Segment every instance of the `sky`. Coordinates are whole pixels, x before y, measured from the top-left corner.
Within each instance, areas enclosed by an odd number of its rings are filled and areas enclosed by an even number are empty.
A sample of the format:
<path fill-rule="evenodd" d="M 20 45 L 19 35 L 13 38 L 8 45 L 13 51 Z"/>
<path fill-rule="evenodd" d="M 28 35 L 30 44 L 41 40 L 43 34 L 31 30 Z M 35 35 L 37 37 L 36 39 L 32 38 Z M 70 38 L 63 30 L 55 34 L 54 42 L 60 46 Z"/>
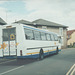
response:
<path fill-rule="evenodd" d="M 0 17 L 9 24 L 16 21 L 24 19 L 23 20 L 31 21 L 29 22 L 31 22 L 37 19 L 43 19 L 53 22 L 60 24 L 65 25 L 69 27 L 68 29 L 70 30 L 75 29 L 75 0 L 0 0 Z"/>

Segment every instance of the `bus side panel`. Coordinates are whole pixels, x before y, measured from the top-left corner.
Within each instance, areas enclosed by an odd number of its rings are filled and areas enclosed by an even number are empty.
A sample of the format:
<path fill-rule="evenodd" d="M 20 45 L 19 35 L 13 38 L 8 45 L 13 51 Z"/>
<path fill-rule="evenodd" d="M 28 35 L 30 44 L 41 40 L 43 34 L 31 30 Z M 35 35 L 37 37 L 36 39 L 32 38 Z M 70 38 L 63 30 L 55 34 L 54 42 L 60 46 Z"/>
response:
<path fill-rule="evenodd" d="M 34 56 L 35 57 L 35 55 L 39 55 L 40 49 L 43 48 L 44 54 L 47 54 L 48 55 L 49 53 L 52 53 L 52 54 L 55 53 L 58 45 L 57 41 L 42 41 L 42 40 L 41 41 L 40 40 L 27 40 L 25 38 L 24 28 L 23 28 L 23 25 L 17 25 L 17 27 L 16 27 L 16 39 L 18 44 L 17 46 L 17 56 L 22 56 L 23 58 L 24 56 L 27 57 L 28 56 L 28 57 Z M 46 48 L 43 48 L 43 47 L 46 47 Z M 49 47 L 48 46 L 49 46 Z M 54 46 L 54 47 L 53 47 Z M 48 48 L 47 47 L 48 47 Z M 30 48 L 30 49 L 29 49 Z"/>
<path fill-rule="evenodd" d="M 38 56 L 41 49 L 42 47 L 44 54 L 44 56 L 51 54 L 56 53 L 57 46 L 53 44 L 56 42 L 51 41 L 53 42 L 49 41 L 43 41 L 35 40 L 37 41 L 33 40 L 26 40 L 25 43 L 26 43 L 26 47 L 29 49 L 26 51 L 27 55 L 31 55 L 38 54 Z M 58 42 L 55 43 L 58 45 Z"/>
<path fill-rule="evenodd" d="M 23 25 L 20 25 L 16 27 L 16 36 L 17 48 L 17 56 L 24 56 L 25 54 L 25 49 L 26 51 L 25 46 L 26 43 L 25 42 L 25 37 Z"/>
<path fill-rule="evenodd" d="M 58 49 L 59 47 L 59 51 L 61 51 L 61 44 L 59 44 Z"/>
<path fill-rule="evenodd" d="M 3 57 L 2 46 L 2 26 L 0 26 L 0 57 Z"/>

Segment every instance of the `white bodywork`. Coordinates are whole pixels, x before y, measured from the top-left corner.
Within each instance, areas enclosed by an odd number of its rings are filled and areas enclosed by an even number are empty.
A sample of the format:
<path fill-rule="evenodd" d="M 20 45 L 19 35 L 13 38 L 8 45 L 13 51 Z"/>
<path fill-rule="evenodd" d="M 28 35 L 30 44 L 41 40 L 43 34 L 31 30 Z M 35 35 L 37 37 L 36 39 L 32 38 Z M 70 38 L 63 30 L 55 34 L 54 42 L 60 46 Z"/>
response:
<path fill-rule="evenodd" d="M 61 48 L 61 46 L 58 41 L 47 41 L 33 40 L 26 40 L 25 36 L 24 27 L 25 26 L 27 25 L 19 24 L 15 24 L 17 23 L 9 25 L 4 26 L 0 26 L 0 57 L 7 56 L 27 56 L 37 54 L 39 54 L 41 47 L 43 49 L 44 53 L 51 52 L 51 51 L 55 51 L 57 49 L 57 45 L 60 50 Z M 10 28 L 8 29 L 13 28 L 15 27 L 16 29 L 16 40 L 14 41 L 15 40 L 11 41 L 10 40 L 10 45 L 8 41 L 3 41 L 2 38 L 3 34 L 2 33 L 2 29 L 5 29 Z M 3 48 L 5 49 L 1 48 L 1 44 L 2 45 L 5 44 L 5 48 Z M 34 29 L 38 29 L 33 27 L 28 26 L 26 26 Z M 49 47 L 51 46 L 56 46 L 54 47 Z M 10 52 L 9 50 L 10 47 Z M 41 30 L 40 28 L 39 30 Z"/>
<path fill-rule="evenodd" d="M 3 57 L 2 46 L 2 27 L 4 27 L 0 25 L 0 57 Z"/>

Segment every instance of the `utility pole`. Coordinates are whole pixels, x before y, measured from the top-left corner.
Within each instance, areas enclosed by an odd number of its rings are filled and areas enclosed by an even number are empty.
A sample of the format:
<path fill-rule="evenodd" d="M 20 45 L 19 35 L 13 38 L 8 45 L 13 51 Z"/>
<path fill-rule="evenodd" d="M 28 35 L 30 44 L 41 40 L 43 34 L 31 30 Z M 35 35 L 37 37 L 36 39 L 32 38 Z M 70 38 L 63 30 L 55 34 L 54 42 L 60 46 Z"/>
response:
<path fill-rule="evenodd" d="M 6 13 L 6 22 L 8 22 L 8 12 L 11 12 L 11 10 L 7 10 Z"/>

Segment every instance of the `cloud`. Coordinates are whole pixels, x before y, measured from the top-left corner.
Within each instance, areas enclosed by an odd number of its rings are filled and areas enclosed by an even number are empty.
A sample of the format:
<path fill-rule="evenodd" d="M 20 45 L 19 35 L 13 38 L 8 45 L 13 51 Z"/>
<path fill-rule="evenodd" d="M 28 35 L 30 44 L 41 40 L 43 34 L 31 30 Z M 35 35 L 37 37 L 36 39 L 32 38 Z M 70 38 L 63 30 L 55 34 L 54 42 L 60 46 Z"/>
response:
<path fill-rule="evenodd" d="M 27 14 L 21 14 L 19 10 L 17 10 L 18 8 L 14 8 L 14 5 L 13 8 L 10 7 L 10 4 L 12 4 L 11 6 L 16 2 L 16 4 L 20 4 L 18 3 L 19 1 L 18 0 L 16 1 L 11 0 L 11 2 L 9 2 L 9 0 L 5 0 L 5 1 L 0 1 L 0 17 L 9 24 L 16 21 L 21 20 L 21 19 L 27 19 L 25 18 L 27 16 Z M 15 13 L 14 10 L 12 10 L 14 8 L 16 11 Z M 2 5 L 6 4 L 6 7 Z M 10 3 L 10 4 L 9 3 Z M 9 5 L 9 6 L 8 6 Z M 17 6 L 18 7 L 18 6 Z M 10 8 L 9 7 L 10 7 Z"/>
<path fill-rule="evenodd" d="M 26 0 L 25 3 L 26 8 L 28 11 L 32 11 L 33 10 L 33 12 L 30 12 L 32 13 L 28 14 L 27 19 L 32 20 L 34 20 L 40 18 L 47 19 L 47 20 L 55 22 L 61 24 L 66 25 L 70 27 L 70 29 L 75 28 L 75 23 L 74 25 L 75 21 L 75 1 L 73 0 Z"/>
<path fill-rule="evenodd" d="M 51 21 L 60 22 L 62 17 L 63 20 L 64 18 L 62 10 L 63 11 L 60 7 L 61 6 L 62 6 L 60 2 L 58 1 L 60 0 L 55 1 L 51 0 L 53 1 L 49 0 L 40 0 L 42 1 L 38 0 L 27 0 L 29 1 L 25 1 L 25 5 L 28 10 L 29 11 L 34 10 L 34 12 L 30 12 L 32 13 L 28 14 L 28 18 L 32 20 L 34 20 L 38 18 L 43 18 Z M 59 21 L 56 20 L 59 19 Z"/>
<path fill-rule="evenodd" d="M 21 14 L 18 14 L 14 12 L 10 11 L 5 8 L 0 7 L 0 16 L 4 21 L 8 23 L 12 23 L 13 22 L 21 19 L 25 19 L 25 16 Z"/>
<path fill-rule="evenodd" d="M 0 8 L 0 17 L 2 17 L 6 22 L 6 13 L 7 15 L 7 22 L 10 23 L 14 22 L 16 20 L 24 19 L 30 21 L 31 21 L 41 18 L 45 19 L 49 21 L 55 22 L 61 24 L 66 25 L 70 27 L 69 29 L 71 29 L 75 28 L 75 23 L 74 25 L 75 21 L 75 1 L 73 0 L 21 0 L 24 2 L 25 6 L 26 7 L 23 7 L 27 13 L 25 14 L 21 14 L 17 12 L 12 12 L 11 10 L 11 12 L 7 10 L 9 9 L 1 7 Z M 0 0 L 0 4 L 3 4 L 4 2 L 5 1 L 1 2 Z M 16 9 L 17 11 L 17 8 Z"/>
<path fill-rule="evenodd" d="M 6 15 L 6 9 L 1 7 L 0 8 L 0 18 L 1 16 L 4 20 L 6 17 L 5 18 Z"/>
<path fill-rule="evenodd" d="M 49 9 L 49 10 L 53 8 L 55 8 L 55 6 L 58 7 L 59 10 L 59 4 L 56 0 L 55 2 L 50 0 L 26 0 L 25 3 L 26 8 L 29 10 L 44 10 Z M 56 4 L 57 4 L 57 5 L 56 6 Z M 57 8 L 56 7 L 56 9 L 57 9 Z"/>
<path fill-rule="evenodd" d="M 0 1 L 0 4 L 2 4 L 6 1 Z"/>

